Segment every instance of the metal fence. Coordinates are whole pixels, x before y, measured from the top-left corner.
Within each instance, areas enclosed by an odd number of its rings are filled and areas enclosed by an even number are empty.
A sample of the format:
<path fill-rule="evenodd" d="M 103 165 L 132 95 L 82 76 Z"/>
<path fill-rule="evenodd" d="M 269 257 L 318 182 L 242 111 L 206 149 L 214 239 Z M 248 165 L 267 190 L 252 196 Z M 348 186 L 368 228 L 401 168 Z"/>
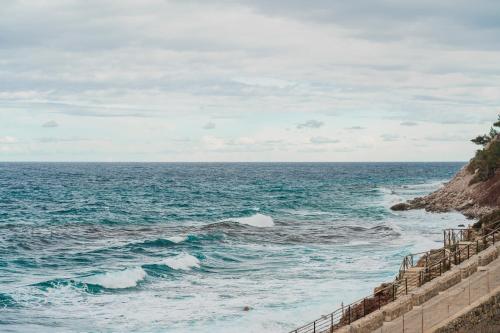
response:
<path fill-rule="evenodd" d="M 338 309 L 290 332 L 291 333 L 330 333 L 363 317 L 402 296 L 425 283 L 430 281 L 446 272 L 454 265 L 458 265 L 472 256 L 484 250 L 499 240 L 500 232 L 500 227 L 470 242 L 474 231 L 465 229 L 448 229 L 444 231 L 446 247 L 436 250 L 412 254 L 405 256 L 401 265 L 399 274 L 394 282 L 385 284 L 378 288 L 370 295 Z M 408 286 L 408 279 L 404 277 L 404 272 L 413 267 L 421 267 L 425 268 L 419 273 L 418 285 Z M 460 244 L 464 241 L 468 241 L 468 244 Z M 449 235 L 448 242 L 446 236 Z"/>
<path fill-rule="evenodd" d="M 395 300 L 398 296 L 398 290 L 408 292 L 406 281 L 398 280 L 374 291 L 372 295 L 356 301 L 346 306 L 340 308 L 335 311 L 299 328 L 295 329 L 290 333 L 316 333 L 331 332 L 343 326 L 348 325 L 389 303 Z"/>

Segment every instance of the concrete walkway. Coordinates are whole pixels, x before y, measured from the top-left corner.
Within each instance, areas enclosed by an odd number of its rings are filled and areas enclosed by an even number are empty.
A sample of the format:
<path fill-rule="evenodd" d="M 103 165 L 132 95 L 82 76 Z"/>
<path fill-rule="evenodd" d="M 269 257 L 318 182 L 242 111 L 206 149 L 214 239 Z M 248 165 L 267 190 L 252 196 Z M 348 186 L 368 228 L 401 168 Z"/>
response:
<path fill-rule="evenodd" d="M 396 301 L 394 305 L 386 309 L 382 308 L 384 319 L 382 327 L 373 330 L 351 327 L 347 332 L 399 333 L 414 333 L 435 332 L 447 322 L 482 298 L 496 292 L 496 288 L 500 287 L 500 258 L 497 259 L 500 246 L 496 245 L 471 258 L 440 277 L 426 284 L 414 291 L 405 298 Z"/>

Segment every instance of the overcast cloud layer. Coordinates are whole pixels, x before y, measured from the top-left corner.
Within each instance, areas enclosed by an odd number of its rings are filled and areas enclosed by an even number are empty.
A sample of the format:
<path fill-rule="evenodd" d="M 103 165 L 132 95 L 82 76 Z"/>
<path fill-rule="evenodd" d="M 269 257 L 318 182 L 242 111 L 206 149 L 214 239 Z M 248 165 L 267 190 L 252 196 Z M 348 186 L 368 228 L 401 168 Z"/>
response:
<path fill-rule="evenodd" d="M 102 1 L 18 1 L 6 0 L 0 12 L 0 160 L 95 161 L 393 161 L 468 160 L 476 147 L 467 141 L 476 134 L 486 132 L 500 110 L 500 1 L 259 1 Z"/>

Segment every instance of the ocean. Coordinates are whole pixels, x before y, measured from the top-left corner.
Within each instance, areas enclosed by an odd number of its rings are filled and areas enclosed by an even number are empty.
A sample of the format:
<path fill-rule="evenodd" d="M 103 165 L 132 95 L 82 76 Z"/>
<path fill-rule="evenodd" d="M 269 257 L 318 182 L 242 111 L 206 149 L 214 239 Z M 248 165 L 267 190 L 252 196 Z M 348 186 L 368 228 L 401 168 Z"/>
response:
<path fill-rule="evenodd" d="M 368 294 L 380 283 L 394 279 L 404 254 L 439 247 L 442 241 L 442 229 L 471 223 L 458 213 L 434 214 L 422 211 L 392 212 L 389 208 L 392 204 L 433 191 L 454 175 L 465 163 L 0 163 L 0 332 L 286 332 Z"/>

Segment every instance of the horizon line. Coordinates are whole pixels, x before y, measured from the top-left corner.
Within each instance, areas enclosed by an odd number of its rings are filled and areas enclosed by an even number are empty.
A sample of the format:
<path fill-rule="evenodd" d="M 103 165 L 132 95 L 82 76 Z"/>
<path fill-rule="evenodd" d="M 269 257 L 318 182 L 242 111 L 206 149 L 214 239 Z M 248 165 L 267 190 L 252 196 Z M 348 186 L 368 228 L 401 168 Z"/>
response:
<path fill-rule="evenodd" d="M 325 163 L 394 163 L 466 163 L 469 161 L 395 161 L 397 160 L 389 161 L 101 161 L 97 160 L 89 161 L 67 161 L 63 160 L 57 161 L 48 161 L 40 160 L 42 161 L 30 160 L 23 160 L 17 161 L 13 160 L 11 161 L 0 161 L 0 163 L 70 163 L 103 163 L 111 164 L 115 163 L 119 164 L 130 163 L 145 163 L 166 164 L 171 163 L 186 164 L 190 163 L 194 164 L 199 163 L 214 163 L 225 164 L 258 163 L 260 164 L 265 163 L 277 163 L 275 164 L 284 163 L 318 163 L 316 164 Z"/>

